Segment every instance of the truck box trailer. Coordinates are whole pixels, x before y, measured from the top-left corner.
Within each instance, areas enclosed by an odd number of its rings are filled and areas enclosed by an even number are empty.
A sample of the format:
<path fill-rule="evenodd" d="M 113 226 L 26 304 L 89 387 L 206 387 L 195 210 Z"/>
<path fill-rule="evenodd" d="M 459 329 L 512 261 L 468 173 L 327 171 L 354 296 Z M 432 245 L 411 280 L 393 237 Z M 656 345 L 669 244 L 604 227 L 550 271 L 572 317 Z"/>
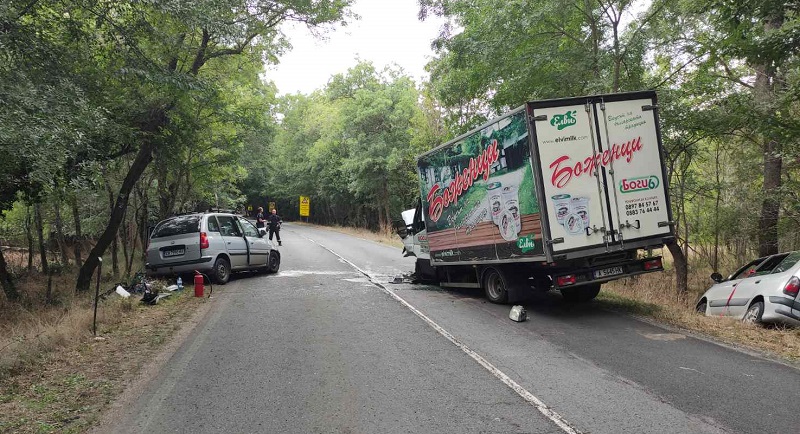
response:
<path fill-rule="evenodd" d="M 675 240 L 671 213 L 655 91 L 647 91 L 530 102 L 416 158 L 420 197 L 415 211 L 408 211 L 394 224 L 404 243 L 404 254 L 417 256 L 416 276 L 436 280 L 442 286 L 483 288 L 489 301 L 500 303 L 511 301 L 533 288 L 542 290 L 559 289 L 566 299 L 579 302 L 595 298 L 603 282 L 663 269 L 661 258 L 652 252 Z"/>

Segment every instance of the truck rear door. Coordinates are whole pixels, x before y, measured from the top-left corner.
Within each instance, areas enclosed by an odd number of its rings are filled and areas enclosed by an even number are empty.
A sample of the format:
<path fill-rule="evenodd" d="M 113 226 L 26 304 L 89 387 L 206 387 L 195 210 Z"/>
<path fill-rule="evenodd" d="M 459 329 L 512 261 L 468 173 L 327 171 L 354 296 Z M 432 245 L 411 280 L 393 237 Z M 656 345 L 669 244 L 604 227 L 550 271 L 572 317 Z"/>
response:
<path fill-rule="evenodd" d="M 534 137 L 534 165 L 539 171 L 542 201 L 547 210 L 543 215 L 544 225 L 549 232 L 549 251 L 553 254 L 570 253 L 576 257 L 623 249 L 628 242 L 639 242 L 634 247 L 642 247 L 653 240 L 672 233 L 669 220 L 670 213 L 663 167 L 660 138 L 655 111 L 655 92 L 633 93 L 533 102 L 527 104 Z"/>
<path fill-rule="evenodd" d="M 659 138 L 653 98 L 642 98 L 622 100 L 609 100 L 614 95 L 597 100 L 593 106 L 598 122 L 600 150 L 602 149 L 601 161 L 608 185 L 608 197 L 614 229 L 613 235 L 614 241 L 622 245 L 629 242 L 666 235 L 671 232 L 669 225 L 670 218 L 666 186 L 662 164 L 663 159 Z M 609 164 L 603 164 L 607 152 Z"/>

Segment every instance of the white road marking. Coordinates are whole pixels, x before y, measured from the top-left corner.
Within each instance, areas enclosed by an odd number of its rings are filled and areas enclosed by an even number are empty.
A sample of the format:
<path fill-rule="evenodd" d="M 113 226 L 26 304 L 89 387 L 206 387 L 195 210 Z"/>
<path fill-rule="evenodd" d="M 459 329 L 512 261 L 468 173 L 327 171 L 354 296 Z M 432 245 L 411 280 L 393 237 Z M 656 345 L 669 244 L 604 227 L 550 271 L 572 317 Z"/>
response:
<path fill-rule="evenodd" d="M 330 271 L 300 270 L 283 270 L 278 272 L 277 276 L 284 277 L 296 277 L 310 275 L 352 275 L 352 272 Z"/>
<path fill-rule="evenodd" d="M 520 385 L 480 355 L 459 340 L 453 335 L 395 293 L 380 283 L 374 281 L 367 272 L 329 248 L 314 240 L 303 237 L 318 245 L 369 278 L 374 285 L 410 310 L 440 334 L 482 366 L 514 391 L 526 401 L 566 433 L 571 434 L 582 434 L 560 415 L 549 407 L 541 400 Z"/>
<path fill-rule="evenodd" d="M 685 370 L 692 371 L 696 372 L 702 375 L 703 373 L 700 371 L 692 368 L 684 367 L 679 367 L 679 369 Z"/>

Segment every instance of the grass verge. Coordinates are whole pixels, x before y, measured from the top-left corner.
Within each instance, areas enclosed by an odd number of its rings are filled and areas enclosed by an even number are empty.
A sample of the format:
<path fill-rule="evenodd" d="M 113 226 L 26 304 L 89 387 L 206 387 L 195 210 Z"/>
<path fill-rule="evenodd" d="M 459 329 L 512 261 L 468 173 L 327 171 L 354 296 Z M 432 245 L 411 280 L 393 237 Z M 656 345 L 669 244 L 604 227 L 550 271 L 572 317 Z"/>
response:
<path fill-rule="evenodd" d="M 0 432 L 17 433 L 84 432 L 97 420 L 108 406 L 149 362 L 152 358 L 205 300 L 192 297 L 190 291 L 183 291 L 161 300 L 154 306 L 140 305 L 141 294 L 124 299 L 115 295 L 101 302 L 98 309 L 97 325 L 98 339 L 92 335 L 92 294 L 73 296 L 70 290 L 59 290 L 47 305 L 39 305 L 1 306 L 5 315 L 0 322 Z M 35 288 L 43 283 L 29 280 L 19 285 L 29 294 L 36 293 Z M 65 278 L 61 288 L 72 288 L 74 283 Z M 105 283 L 100 288 L 109 288 L 111 284 Z"/>

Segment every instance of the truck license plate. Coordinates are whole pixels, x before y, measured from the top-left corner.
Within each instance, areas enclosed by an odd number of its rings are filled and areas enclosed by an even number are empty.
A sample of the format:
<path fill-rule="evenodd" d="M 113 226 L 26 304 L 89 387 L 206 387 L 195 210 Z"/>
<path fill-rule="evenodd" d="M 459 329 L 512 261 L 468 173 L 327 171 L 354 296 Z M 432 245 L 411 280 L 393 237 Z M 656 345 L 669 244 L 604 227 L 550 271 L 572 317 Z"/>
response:
<path fill-rule="evenodd" d="M 594 271 L 594 278 L 601 278 L 618 275 L 623 274 L 623 268 L 620 266 L 616 267 L 612 267 L 598 270 Z"/>
<path fill-rule="evenodd" d="M 179 256 L 184 255 L 185 251 L 184 247 L 179 249 L 167 250 L 166 249 L 163 253 L 164 258 L 168 257 Z"/>

